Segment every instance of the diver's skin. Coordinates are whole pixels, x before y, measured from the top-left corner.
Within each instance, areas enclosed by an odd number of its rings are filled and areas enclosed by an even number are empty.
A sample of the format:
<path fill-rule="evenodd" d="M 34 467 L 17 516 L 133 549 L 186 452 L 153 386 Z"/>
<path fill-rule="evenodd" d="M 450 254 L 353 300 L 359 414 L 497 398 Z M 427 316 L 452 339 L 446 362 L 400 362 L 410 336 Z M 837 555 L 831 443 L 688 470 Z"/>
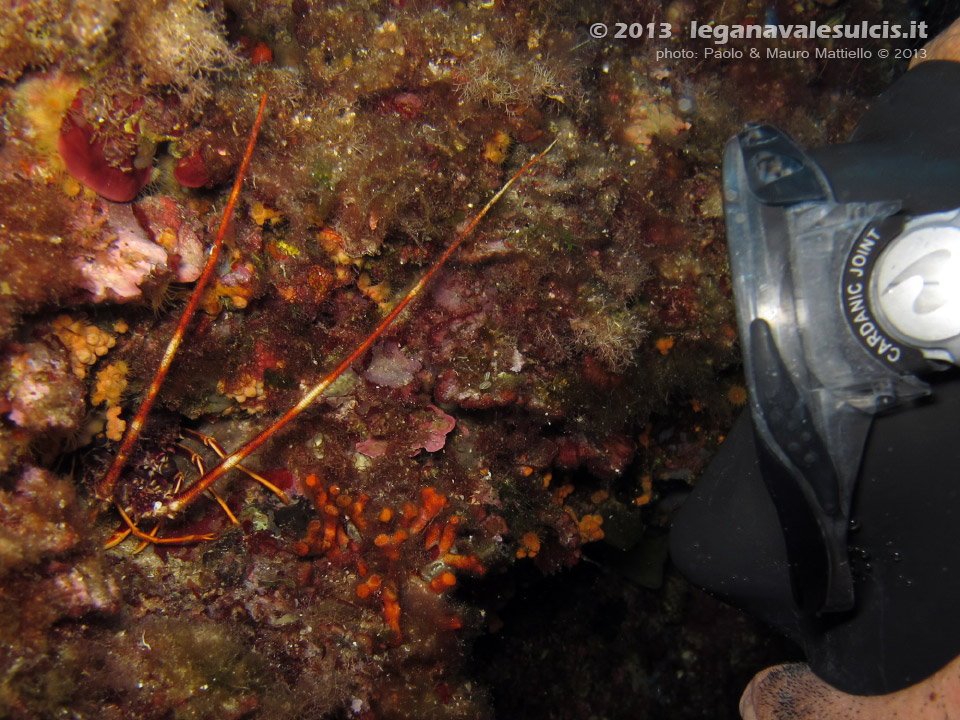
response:
<path fill-rule="evenodd" d="M 907 720 L 946 720 L 960 718 L 960 657 L 928 679 L 898 692 L 868 697 L 843 694 L 815 676 L 805 664 L 778 665 L 763 671 L 754 677 L 742 696 L 740 709 L 743 720 Z"/>
<path fill-rule="evenodd" d="M 840 692 L 814 675 L 806 664 L 789 664 L 772 667 L 757 674 L 747 687 L 740 701 L 740 712 L 743 720 L 960 720 L 960 656 L 928 679 L 895 693 L 867 697 L 850 695 Z M 960 19 L 926 45 L 926 56 L 918 61 L 937 60 L 960 61 Z"/>

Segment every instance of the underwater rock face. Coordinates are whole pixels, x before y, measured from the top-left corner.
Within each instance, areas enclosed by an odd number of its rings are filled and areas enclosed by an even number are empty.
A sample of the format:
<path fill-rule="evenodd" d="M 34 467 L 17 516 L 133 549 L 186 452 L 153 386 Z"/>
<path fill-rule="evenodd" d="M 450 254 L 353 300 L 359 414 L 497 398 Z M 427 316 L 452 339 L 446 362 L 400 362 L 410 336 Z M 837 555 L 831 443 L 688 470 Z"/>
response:
<path fill-rule="evenodd" d="M 719 166 L 724 141 L 746 120 L 775 121 L 805 143 L 817 145 L 844 136 L 893 66 L 657 59 L 657 43 L 589 39 L 591 22 L 755 22 L 764 12 L 754 3 L 457 3 L 149 0 L 44 1 L 0 7 L 0 406 L 0 677 L 0 716 L 108 718 L 494 718 L 501 707 L 467 663 L 476 638 L 500 630 L 499 611 L 516 567 L 550 575 L 576 564 L 591 547 L 629 548 L 665 528 L 658 493 L 695 480 L 743 402 L 723 234 Z M 276 488 L 273 494 L 236 469 L 207 496 L 170 517 L 154 517 L 170 498 L 289 409 L 373 329 L 508 177 L 555 139 L 557 145 L 515 184 L 397 323 L 309 409 L 243 464 Z M 138 443 L 109 498 L 97 498 L 101 481 L 156 369 L 206 257 L 263 94 L 268 96 L 265 118 L 214 273 Z M 117 508 L 155 537 L 211 536 L 209 540 L 139 546 L 135 537 L 105 548 L 126 526 Z M 800 4 L 789 11 L 799 23 L 842 12 L 854 23 L 868 10 Z M 651 689 L 620 705 L 624 717 L 657 717 Z"/>
<path fill-rule="evenodd" d="M 66 352 L 58 344 L 28 343 L 24 345 L 13 345 L 9 347 L 8 364 L 0 375 L 0 388 L 6 389 L 1 402 L 5 406 L 7 419 L 16 426 L 28 432 L 41 433 L 50 430 L 65 432 L 75 430 L 84 413 L 84 400 L 85 386 L 70 371 L 70 363 Z"/>

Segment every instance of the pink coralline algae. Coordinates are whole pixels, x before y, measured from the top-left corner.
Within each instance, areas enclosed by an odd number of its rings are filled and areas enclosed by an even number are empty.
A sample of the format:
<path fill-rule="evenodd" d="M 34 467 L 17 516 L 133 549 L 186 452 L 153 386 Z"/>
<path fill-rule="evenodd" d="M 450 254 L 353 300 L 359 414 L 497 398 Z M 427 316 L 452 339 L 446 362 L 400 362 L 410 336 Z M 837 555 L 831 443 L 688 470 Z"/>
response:
<path fill-rule="evenodd" d="M 75 261 L 76 266 L 83 276 L 83 287 L 89 291 L 94 301 L 103 301 L 108 295 L 121 299 L 127 299 L 141 295 L 140 284 L 157 268 L 166 265 L 167 253 L 163 248 L 153 243 L 138 225 L 130 207 L 126 205 L 109 205 L 104 207 L 107 222 L 97 247 L 91 248 L 88 254 L 78 257 Z"/>
<path fill-rule="evenodd" d="M 455 418 L 433 405 L 428 405 L 426 410 L 422 410 L 410 415 L 410 419 L 414 427 L 415 438 L 411 454 L 416 455 L 422 450 L 429 452 L 435 452 L 444 447 L 448 435 L 456 425 Z"/>
<path fill-rule="evenodd" d="M 387 451 L 389 444 L 386 440 L 370 438 L 356 443 L 355 446 L 356 451 L 370 458 L 377 458 L 383 456 Z"/>
<path fill-rule="evenodd" d="M 56 573 L 42 584 L 41 592 L 48 597 L 52 607 L 62 617 L 79 618 L 92 613 L 112 614 L 120 608 L 120 596 L 119 587 L 115 579 L 104 570 L 98 558 L 90 558 L 75 565 L 68 563 L 51 563 L 46 571 Z"/>
<path fill-rule="evenodd" d="M 168 255 L 167 266 L 173 274 L 176 282 L 188 283 L 198 279 L 204 263 L 204 252 L 200 237 L 202 230 L 199 218 L 189 206 L 168 196 L 147 197 L 133 205 L 134 212 L 145 231 L 153 241 L 165 249 Z"/>
<path fill-rule="evenodd" d="M 365 379 L 378 385 L 393 388 L 397 388 L 407 385 L 413 380 L 415 375 L 422 367 L 419 361 L 404 354 L 396 342 L 389 341 L 383 343 L 375 348 L 369 365 L 364 375 Z"/>
<path fill-rule="evenodd" d="M 441 450 L 446 444 L 448 435 L 456 426 L 456 419 L 431 403 L 425 408 L 410 414 L 407 432 L 403 432 L 401 442 L 410 458 L 416 456 L 424 450 L 431 453 Z M 368 438 L 355 444 L 356 451 L 370 458 L 380 458 L 391 448 L 391 442 L 382 438 Z"/>
<path fill-rule="evenodd" d="M 171 200 L 150 200 L 138 206 L 100 202 L 96 208 L 102 215 L 99 221 L 100 229 L 87 243 L 83 253 L 73 261 L 82 278 L 81 286 L 90 293 L 92 301 L 99 302 L 110 298 L 116 300 L 127 300 L 141 296 L 143 283 L 149 278 L 172 274 L 177 281 L 186 282 L 194 280 L 198 277 L 202 263 L 202 249 L 196 232 L 185 225 Z"/>
<path fill-rule="evenodd" d="M 84 414 L 84 397 L 87 389 L 71 370 L 70 360 L 65 349 L 54 340 L 50 342 L 35 342 L 10 347 L 5 366 L 0 371 L 0 412 L 5 411 L 9 420 L 20 428 L 40 432 L 49 430 L 68 432 L 74 430 Z"/>

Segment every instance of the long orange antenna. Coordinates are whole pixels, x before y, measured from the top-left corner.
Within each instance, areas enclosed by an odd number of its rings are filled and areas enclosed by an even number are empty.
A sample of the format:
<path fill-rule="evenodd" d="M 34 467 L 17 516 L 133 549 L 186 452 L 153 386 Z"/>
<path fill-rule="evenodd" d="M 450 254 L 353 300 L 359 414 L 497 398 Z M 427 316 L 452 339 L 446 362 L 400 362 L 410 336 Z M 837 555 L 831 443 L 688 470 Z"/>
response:
<path fill-rule="evenodd" d="M 267 98 L 265 93 L 261 98 L 258 111 L 244 155 L 206 263 L 165 351 L 159 366 L 138 410 L 128 427 L 115 459 L 97 489 L 97 496 L 103 500 L 111 499 L 118 479 L 141 432 L 146 419 L 156 399 L 203 292 L 214 271 L 217 259 L 252 156 L 264 114 Z"/>
<path fill-rule="evenodd" d="M 167 504 L 166 510 L 170 513 L 176 513 L 187 507 L 218 479 L 248 457 L 306 409 L 385 332 L 405 308 L 423 289 L 458 248 L 464 239 L 469 236 L 481 220 L 519 177 L 551 150 L 557 141 L 556 138 L 548 147 L 529 161 L 507 181 L 451 243 L 439 258 L 370 334 L 326 376 L 303 396 L 299 402 L 274 423 L 241 448 L 228 456 L 219 464 L 185 491 Z"/>

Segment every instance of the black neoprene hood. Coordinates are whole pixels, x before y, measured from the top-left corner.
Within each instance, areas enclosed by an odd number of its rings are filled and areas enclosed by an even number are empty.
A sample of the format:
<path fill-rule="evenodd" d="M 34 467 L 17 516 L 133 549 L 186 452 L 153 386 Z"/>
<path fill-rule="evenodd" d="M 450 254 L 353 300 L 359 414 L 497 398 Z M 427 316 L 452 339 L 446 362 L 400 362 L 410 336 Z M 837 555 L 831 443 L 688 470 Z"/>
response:
<path fill-rule="evenodd" d="M 960 512 L 960 377 L 956 370 L 920 374 L 930 394 L 900 402 L 892 410 L 876 414 L 846 492 L 845 508 L 840 515 L 816 488 L 807 492 L 786 467 L 777 447 L 793 445 L 793 436 L 781 426 L 772 452 L 770 435 L 757 434 L 758 418 L 744 412 L 674 522 L 670 543 L 673 561 L 692 582 L 775 626 L 802 646 L 815 673 L 840 690 L 860 695 L 893 692 L 928 677 L 960 653 Z M 869 108 L 848 142 L 805 153 L 833 204 L 865 203 L 864 207 L 886 207 L 890 223 L 960 208 L 960 63 L 928 62 L 910 71 Z M 822 517 L 832 516 L 842 552 L 825 555 Z M 750 335 L 741 324 L 741 335 L 754 343 L 754 364 L 765 362 L 762 332 Z M 805 477 L 816 479 L 825 459 L 822 452 Z M 783 355 L 789 366 L 788 349 L 769 341 L 774 356 Z M 853 581 L 846 596 L 835 579 L 845 577 Z M 815 507 L 819 515 L 791 510 L 803 503 Z M 766 376 L 782 381 L 781 371 L 766 366 Z M 843 305 L 842 284 L 836 283 L 836 303 Z M 759 422 L 774 426 L 777 421 L 761 417 Z M 765 379 L 754 384 L 763 391 Z"/>

